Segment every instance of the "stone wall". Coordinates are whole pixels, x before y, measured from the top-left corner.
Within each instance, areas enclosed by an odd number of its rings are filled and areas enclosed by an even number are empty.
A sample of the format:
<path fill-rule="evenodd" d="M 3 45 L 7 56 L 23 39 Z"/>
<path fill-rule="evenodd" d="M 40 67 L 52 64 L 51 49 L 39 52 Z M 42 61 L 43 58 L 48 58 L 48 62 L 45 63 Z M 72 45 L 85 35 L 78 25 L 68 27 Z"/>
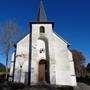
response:
<path fill-rule="evenodd" d="M 55 68 L 56 72 L 56 84 L 59 85 L 65 85 L 76 86 L 76 80 L 75 76 L 74 67 L 72 56 L 70 52 L 67 47 L 67 43 L 60 38 L 55 34 L 53 34 L 55 39 L 55 54 L 56 66 L 55 64 L 56 70 Z M 72 62 L 73 63 L 70 62 L 71 60 Z"/>
<path fill-rule="evenodd" d="M 29 34 L 22 39 L 22 40 L 17 43 L 17 47 L 16 56 L 15 69 L 15 74 L 14 81 L 19 82 L 23 82 L 24 84 L 25 80 L 25 73 L 28 72 L 28 68 L 29 54 L 29 38 L 30 34 Z"/>

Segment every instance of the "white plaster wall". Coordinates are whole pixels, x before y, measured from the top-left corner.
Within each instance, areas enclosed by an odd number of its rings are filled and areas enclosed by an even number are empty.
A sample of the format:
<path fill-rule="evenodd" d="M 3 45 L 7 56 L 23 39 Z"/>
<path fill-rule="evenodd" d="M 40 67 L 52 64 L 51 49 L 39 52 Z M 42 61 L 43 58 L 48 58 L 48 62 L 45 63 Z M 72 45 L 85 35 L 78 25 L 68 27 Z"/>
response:
<path fill-rule="evenodd" d="M 37 40 L 37 51 L 38 55 L 37 60 L 42 60 L 42 59 L 46 60 L 46 55 L 45 42 L 42 40 Z M 43 49 L 44 50 L 41 54 L 40 51 Z"/>
<path fill-rule="evenodd" d="M 35 57 L 32 57 L 31 62 L 31 84 L 37 84 L 38 82 L 38 68 L 40 67 L 38 67 L 40 59 L 41 60 L 42 59 L 46 60 L 45 51 L 43 53 L 40 53 L 40 49 L 44 48 L 43 49 L 45 50 L 45 42 L 42 40 L 37 40 L 36 45 L 36 47 L 32 47 L 32 55 Z M 33 50 L 37 50 L 35 52 L 35 54 Z M 37 56 L 35 56 L 36 53 Z M 34 60 L 34 58 L 35 58 L 35 59 Z"/>
<path fill-rule="evenodd" d="M 50 66 L 50 80 L 52 84 L 55 84 L 55 66 L 54 51 L 54 39 L 52 33 L 53 35 L 52 30 L 52 24 L 32 24 L 32 52 L 31 61 L 32 59 L 31 64 L 31 84 L 35 84 L 38 83 L 38 79 L 37 75 L 38 71 L 37 68 L 38 70 L 38 65 L 37 61 L 39 61 L 36 59 L 40 59 L 37 57 L 39 57 L 37 51 L 36 46 L 37 48 L 37 43 L 38 39 L 43 38 L 41 39 L 46 39 L 48 43 L 49 51 Z M 45 28 L 45 34 L 41 34 L 40 31 L 40 26 L 44 26 Z"/>
<path fill-rule="evenodd" d="M 77 86 L 76 79 L 75 71 L 74 66 L 74 62 L 72 57 L 72 53 L 68 50 L 68 57 L 70 65 L 70 70 L 71 78 L 71 82 L 72 86 Z"/>
<path fill-rule="evenodd" d="M 19 82 L 23 82 L 24 84 L 25 80 L 25 72 L 28 72 L 28 67 L 29 53 L 29 40 L 30 34 L 29 34 L 22 39 L 22 40 L 17 43 L 17 48 L 16 55 L 16 59 L 15 70 L 15 74 L 14 81 Z M 21 69 L 21 77 L 20 74 L 20 68 Z M 20 67 L 21 64 L 22 68 L 22 70 Z"/>
<path fill-rule="evenodd" d="M 13 68 L 14 62 L 13 64 L 14 59 L 14 55 L 15 53 L 13 51 L 12 57 L 10 69 L 10 76 L 12 76 L 13 72 Z"/>
<path fill-rule="evenodd" d="M 67 44 L 55 34 L 53 33 L 55 40 L 55 48 L 54 46 L 55 52 L 55 57 L 56 63 L 55 68 L 56 66 L 55 70 L 56 68 L 56 85 L 65 85 L 76 86 L 76 81 L 74 76 L 74 78 L 71 76 L 72 72 L 75 76 L 74 68 L 74 65 L 72 64 L 73 62 L 73 60 L 71 64 L 69 61 L 69 59 L 72 60 L 72 57 L 69 55 L 71 55 L 67 48 Z"/>

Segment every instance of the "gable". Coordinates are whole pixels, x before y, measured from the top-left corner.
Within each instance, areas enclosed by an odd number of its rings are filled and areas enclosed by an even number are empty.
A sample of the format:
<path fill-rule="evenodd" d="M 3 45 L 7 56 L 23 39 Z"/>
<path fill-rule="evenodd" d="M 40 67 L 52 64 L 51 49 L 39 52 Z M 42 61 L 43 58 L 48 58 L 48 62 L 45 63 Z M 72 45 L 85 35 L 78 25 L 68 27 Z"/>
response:
<path fill-rule="evenodd" d="M 26 36 L 19 41 L 18 40 L 17 45 L 21 44 L 25 44 L 25 43 L 29 42 L 29 38 L 30 34 L 27 34 Z"/>
<path fill-rule="evenodd" d="M 17 43 L 17 54 L 20 54 L 29 53 L 29 47 L 30 41 L 29 43 L 30 39 L 30 34 L 27 35 L 21 40 Z"/>
<path fill-rule="evenodd" d="M 70 46 L 70 43 L 69 43 L 65 40 L 58 34 L 55 32 L 53 32 L 55 37 L 63 43 L 67 44 L 67 46 Z"/>

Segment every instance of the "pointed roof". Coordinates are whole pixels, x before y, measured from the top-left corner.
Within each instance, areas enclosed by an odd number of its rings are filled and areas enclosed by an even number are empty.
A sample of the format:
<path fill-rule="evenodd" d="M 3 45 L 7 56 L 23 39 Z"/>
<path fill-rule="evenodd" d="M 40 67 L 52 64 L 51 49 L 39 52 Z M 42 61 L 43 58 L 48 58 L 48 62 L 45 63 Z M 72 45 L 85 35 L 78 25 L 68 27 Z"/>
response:
<path fill-rule="evenodd" d="M 44 7 L 43 2 L 42 0 L 40 1 L 40 5 L 37 18 L 37 22 L 47 22 L 47 18 Z"/>

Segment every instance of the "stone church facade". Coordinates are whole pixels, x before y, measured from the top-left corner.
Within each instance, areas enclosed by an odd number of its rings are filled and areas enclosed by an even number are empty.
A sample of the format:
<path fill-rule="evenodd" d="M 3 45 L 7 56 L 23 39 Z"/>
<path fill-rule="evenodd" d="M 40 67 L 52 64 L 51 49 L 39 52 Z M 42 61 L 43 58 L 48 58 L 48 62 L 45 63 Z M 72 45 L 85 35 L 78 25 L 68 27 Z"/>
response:
<path fill-rule="evenodd" d="M 29 33 L 19 41 L 16 43 L 15 47 L 16 49 L 12 56 L 12 62 L 10 72 L 10 76 L 12 76 L 13 81 L 16 82 L 29 83 L 27 84 L 35 85 L 39 83 L 46 83 L 54 85 L 64 85 L 75 86 L 77 85 L 76 80 L 76 78 L 74 68 L 74 63 L 72 57 L 72 55 L 69 49 L 68 50 L 69 44 L 69 43 L 62 38 L 62 37 L 58 35 L 53 31 L 54 27 L 54 22 L 49 22 L 47 19 L 44 8 L 42 0 L 41 0 L 40 5 L 39 11 L 38 14 L 37 21 L 33 22 L 30 22 L 30 33 Z"/>

